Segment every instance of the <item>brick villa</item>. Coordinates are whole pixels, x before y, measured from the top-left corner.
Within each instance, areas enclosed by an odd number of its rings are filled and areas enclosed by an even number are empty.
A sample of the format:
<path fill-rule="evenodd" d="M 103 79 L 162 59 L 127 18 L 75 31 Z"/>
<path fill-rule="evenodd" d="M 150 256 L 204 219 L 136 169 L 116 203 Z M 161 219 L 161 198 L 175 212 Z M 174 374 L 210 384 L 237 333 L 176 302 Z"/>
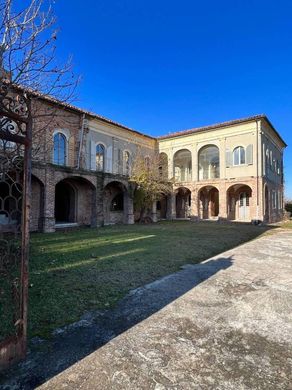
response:
<path fill-rule="evenodd" d="M 97 226 L 114 223 L 134 224 L 133 199 L 129 190 L 128 175 L 131 168 L 131 160 L 139 147 L 146 159 L 159 150 L 163 163 L 163 169 L 167 170 L 169 178 L 175 177 L 172 194 L 153 204 L 152 215 L 153 220 L 182 218 L 205 219 L 218 219 L 238 221 L 260 220 L 266 222 L 275 222 L 281 220 L 283 215 L 283 154 L 286 144 L 265 115 L 259 115 L 166 135 L 158 138 L 154 138 L 138 132 L 100 116 L 60 102 L 44 97 L 39 104 L 47 110 L 54 110 L 55 115 L 43 134 L 38 127 L 34 129 L 33 141 L 35 152 L 32 171 L 32 192 L 31 231 L 53 232 L 57 227 L 80 225 Z"/>

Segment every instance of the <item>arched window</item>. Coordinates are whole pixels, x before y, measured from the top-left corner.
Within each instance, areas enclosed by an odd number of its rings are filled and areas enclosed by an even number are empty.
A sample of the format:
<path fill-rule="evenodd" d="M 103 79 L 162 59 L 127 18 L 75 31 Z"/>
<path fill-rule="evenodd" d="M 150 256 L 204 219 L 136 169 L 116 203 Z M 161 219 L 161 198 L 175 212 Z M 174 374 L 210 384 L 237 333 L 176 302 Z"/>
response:
<path fill-rule="evenodd" d="M 218 178 L 220 177 L 220 169 L 219 150 L 217 146 L 213 145 L 209 145 L 202 148 L 199 152 L 199 180 L 204 180 Z"/>
<path fill-rule="evenodd" d="M 130 153 L 128 151 L 124 151 L 123 162 L 123 170 L 125 175 L 129 175 L 130 171 Z"/>
<path fill-rule="evenodd" d="M 233 152 L 233 165 L 242 165 L 246 163 L 245 150 L 243 147 L 239 146 L 240 147 L 236 147 Z"/>
<path fill-rule="evenodd" d="M 105 155 L 105 149 L 103 145 L 101 144 L 97 144 L 96 147 L 96 170 L 99 171 L 104 171 Z"/>
<path fill-rule="evenodd" d="M 54 153 L 53 160 L 54 164 L 61 165 L 66 165 L 67 153 L 67 141 L 65 135 L 59 132 L 54 135 Z"/>
<path fill-rule="evenodd" d="M 191 152 L 187 149 L 181 149 L 174 154 L 173 161 L 174 173 L 175 181 L 178 182 L 182 182 L 191 181 L 192 179 L 192 157 Z"/>

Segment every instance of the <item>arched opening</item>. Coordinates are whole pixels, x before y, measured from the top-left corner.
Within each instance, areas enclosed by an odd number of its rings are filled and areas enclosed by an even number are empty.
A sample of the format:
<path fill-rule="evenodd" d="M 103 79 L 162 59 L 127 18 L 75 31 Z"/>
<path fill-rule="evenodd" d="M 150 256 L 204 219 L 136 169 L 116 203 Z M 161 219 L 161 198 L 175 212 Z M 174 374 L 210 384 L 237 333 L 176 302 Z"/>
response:
<path fill-rule="evenodd" d="M 30 226 L 30 230 L 33 231 L 42 231 L 44 206 L 44 185 L 36 176 L 32 175 L 31 180 L 31 203 Z"/>
<path fill-rule="evenodd" d="M 219 193 L 218 189 L 213 186 L 204 186 L 199 192 L 199 208 L 200 218 L 203 219 L 216 219 L 219 215 Z"/>
<path fill-rule="evenodd" d="M 73 224 L 92 226 L 96 226 L 96 191 L 94 185 L 86 179 L 81 177 L 72 177 L 61 180 L 55 187 L 55 220 L 57 225 L 68 224 Z"/>
<path fill-rule="evenodd" d="M 121 182 L 113 181 L 106 185 L 104 189 L 104 224 L 106 225 L 122 223 L 126 222 L 127 212 L 126 208 L 127 192 L 126 188 Z"/>
<path fill-rule="evenodd" d="M 213 145 L 209 145 L 200 149 L 199 154 L 199 180 L 205 180 L 219 178 L 220 176 L 220 166 L 219 149 L 217 146 Z"/>
<path fill-rule="evenodd" d="M 251 219 L 251 210 L 250 210 L 252 203 L 252 189 L 248 185 L 242 184 L 237 184 L 230 187 L 227 192 L 228 207 L 227 210 L 228 220 L 248 221 L 252 220 Z"/>
<path fill-rule="evenodd" d="M 159 168 L 160 176 L 164 178 L 168 178 L 168 158 L 167 154 L 162 152 L 162 153 L 159 154 Z"/>
<path fill-rule="evenodd" d="M 160 219 L 166 219 L 167 217 L 167 197 L 166 195 L 162 195 L 160 199 L 157 203 L 157 218 Z"/>
<path fill-rule="evenodd" d="M 187 149 L 183 149 L 176 152 L 173 159 L 174 169 L 174 173 L 175 181 L 178 182 L 186 182 L 191 181 L 192 171 L 192 159 L 191 152 Z"/>
<path fill-rule="evenodd" d="M 176 218 L 188 218 L 190 217 L 191 203 L 191 192 L 188 188 L 182 187 L 181 187 L 177 190 L 176 195 Z"/>
<path fill-rule="evenodd" d="M 55 194 L 55 219 L 56 223 L 71 223 L 76 222 L 76 190 L 69 181 L 63 180 L 56 185 Z"/>

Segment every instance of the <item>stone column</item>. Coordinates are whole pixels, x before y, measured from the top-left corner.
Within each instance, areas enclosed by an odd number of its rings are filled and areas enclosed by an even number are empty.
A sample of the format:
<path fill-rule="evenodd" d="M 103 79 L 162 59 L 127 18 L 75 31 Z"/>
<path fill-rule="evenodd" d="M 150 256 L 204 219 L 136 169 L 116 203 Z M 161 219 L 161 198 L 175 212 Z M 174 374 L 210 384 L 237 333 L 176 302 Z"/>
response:
<path fill-rule="evenodd" d="M 157 203 L 155 200 L 152 205 L 152 209 L 151 216 L 153 222 L 157 222 Z"/>
<path fill-rule="evenodd" d="M 176 195 L 174 192 L 167 197 L 167 219 L 170 220 L 175 219 L 176 217 Z"/>

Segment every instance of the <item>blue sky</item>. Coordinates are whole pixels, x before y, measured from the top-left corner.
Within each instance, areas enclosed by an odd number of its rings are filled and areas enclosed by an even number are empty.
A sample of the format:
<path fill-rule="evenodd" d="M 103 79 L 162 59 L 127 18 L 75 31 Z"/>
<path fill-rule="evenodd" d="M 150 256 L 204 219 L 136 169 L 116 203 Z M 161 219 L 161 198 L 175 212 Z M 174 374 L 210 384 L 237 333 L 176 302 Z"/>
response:
<path fill-rule="evenodd" d="M 74 56 L 75 71 L 83 77 L 79 90 L 78 105 L 151 135 L 159 135 L 174 131 L 190 128 L 262 113 L 266 114 L 287 143 L 292 145 L 292 134 L 291 130 L 292 114 L 292 1 L 248 0 L 177 1 L 151 0 L 144 1 L 124 0 L 83 0 L 58 0 L 55 7 L 60 32 L 58 38 L 58 57 L 62 60 L 70 54 Z M 285 155 L 286 179 L 286 194 L 292 198 L 292 147 L 287 147 Z"/>

